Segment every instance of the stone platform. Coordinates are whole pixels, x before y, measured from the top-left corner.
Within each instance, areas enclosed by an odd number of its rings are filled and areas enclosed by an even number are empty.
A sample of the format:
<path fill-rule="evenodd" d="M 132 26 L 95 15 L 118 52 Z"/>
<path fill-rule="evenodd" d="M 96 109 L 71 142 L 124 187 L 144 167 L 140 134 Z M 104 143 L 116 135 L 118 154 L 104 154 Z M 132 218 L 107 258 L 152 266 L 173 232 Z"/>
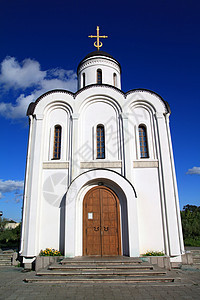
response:
<path fill-rule="evenodd" d="M 75 283 L 70 282 L 68 283 L 53 283 L 33 282 L 29 284 L 24 282 L 24 278 L 35 278 L 36 272 L 34 271 L 26 272 L 21 268 L 9 266 L 9 267 L 3 266 L 5 267 L 0 267 L 0 300 L 11 300 L 15 299 L 18 300 L 27 299 L 31 300 L 40 299 L 56 300 L 63 299 L 96 299 L 94 300 L 103 299 L 124 299 L 171 299 L 200 299 L 200 269 L 176 270 L 169 271 L 172 277 L 177 276 L 182 280 L 168 283 L 164 282 L 136 283 L 125 282 L 117 283 L 105 281 L 101 283 L 90 283 L 92 282 L 82 283 L 79 282 Z"/>
<path fill-rule="evenodd" d="M 35 278 L 25 278 L 25 282 L 61 283 L 100 283 L 104 282 L 109 283 L 143 283 L 176 282 L 180 281 L 180 278 L 173 273 L 170 273 L 169 271 L 144 261 L 140 258 L 133 258 L 121 256 L 116 257 L 87 257 L 65 258 L 60 262 L 54 263 L 47 267 L 37 271 Z"/>

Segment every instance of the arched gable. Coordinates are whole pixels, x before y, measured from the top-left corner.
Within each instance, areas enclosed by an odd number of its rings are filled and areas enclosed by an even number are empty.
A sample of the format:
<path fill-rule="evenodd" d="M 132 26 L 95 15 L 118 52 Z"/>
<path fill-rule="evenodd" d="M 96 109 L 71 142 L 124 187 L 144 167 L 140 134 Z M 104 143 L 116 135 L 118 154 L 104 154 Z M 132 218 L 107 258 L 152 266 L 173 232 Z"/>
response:
<path fill-rule="evenodd" d="M 51 90 L 53 91 L 49 91 L 40 96 L 35 102 L 30 103 L 30 104 L 27 111 L 27 115 L 30 115 L 43 114 L 46 108 L 52 105 L 54 105 L 55 106 L 58 102 L 63 103 L 64 106 L 68 106 L 69 109 L 72 113 L 73 111 L 73 96 L 74 94 L 66 90 Z"/>
<path fill-rule="evenodd" d="M 126 107 L 130 106 L 130 103 L 136 101 L 134 100 L 139 100 L 148 102 L 154 106 L 157 111 L 163 110 L 163 113 L 171 113 L 169 105 L 161 96 L 154 92 L 150 90 L 144 89 L 137 89 L 131 90 L 125 93 L 121 90 L 113 86 L 107 84 L 103 84 L 99 85 L 97 84 L 93 84 L 82 88 L 75 93 L 66 90 L 58 89 L 53 90 L 47 92 L 42 95 L 34 102 L 30 103 L 27 111 L 27 115 L 31 115 L 35 114 L 36 108 L 41 101 L 43 102 L 55 100 L 55 95 L 58 99 L 62 99 L 66 102 L 72 107 L 74 106 L 74 102 L 82 103 L 86 99 L 93 94 L 95 95 L 99 93 L 100 94 L 106 95 L 112 99 L 117 99 L 118 105 L 120 105 L 124 112 L 126 112 Z"/>
<path fill-rule="evenodd" d="M 136 89 L 128 91 L 125 95 L 126 99 L 126 107 L 130 106 L 131 105 L 135 102 L 141 102 L 146 103 L 153 107 L 155 111 L 163 112 L 165 114 L 170 114 L 171 112 L 169 105 L 161 96 L 154 92 L 150 90 L 144 89 Z"/>

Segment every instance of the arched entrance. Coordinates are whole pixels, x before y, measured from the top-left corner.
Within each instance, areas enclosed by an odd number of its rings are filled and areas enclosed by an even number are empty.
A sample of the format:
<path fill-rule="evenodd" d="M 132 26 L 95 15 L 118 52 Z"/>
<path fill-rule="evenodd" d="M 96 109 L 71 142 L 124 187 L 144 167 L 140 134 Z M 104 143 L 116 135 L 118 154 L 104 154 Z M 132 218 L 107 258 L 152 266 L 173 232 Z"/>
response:
<path fill-rule="evenodd" d="M 93 188 L 87 192 L 84 198 L 83 203 L 83 255 L 106 256 L 110 256 L 121 255 L 121 240 L 120 221 L 120 217 L 119 200 L 112 190 L 106 187 L 102 186 L 98 186 Z"/>
<path fill-rule="evenodd" d="M 121 235 L 119 234 L 121 241 L 119 250 L 119 254 L 132 257 L 136 257 L 140 256 L 139 247 L 137 205 L 137 196 L 134 187 L 128 180 L 118 173 L 112 170 L 104 169 L 92 169 L 94 170 L 89 170 L 77 176 L 70 185 L 66 194 L 65 217 L 65 256 L 68 257 L 82 256 L 85 251 L 83 248 L 83 236 L 85 232 L 83 228 L 84 224 L 83 219 L 83 202 L 87 193 L 92 190 L 92 187 L 98 187 L 100 188 L 107 187 L 110 192 L 117 196 L 120 201 L 120 225 Z M 98 183 L 103 183 L 103 186 L 99 186 Z"/>

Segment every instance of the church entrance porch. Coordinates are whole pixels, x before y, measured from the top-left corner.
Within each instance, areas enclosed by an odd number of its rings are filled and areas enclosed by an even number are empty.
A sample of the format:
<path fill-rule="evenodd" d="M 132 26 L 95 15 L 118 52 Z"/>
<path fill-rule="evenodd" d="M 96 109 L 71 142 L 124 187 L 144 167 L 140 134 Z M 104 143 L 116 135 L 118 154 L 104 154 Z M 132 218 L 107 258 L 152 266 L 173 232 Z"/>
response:
<path fill-rule="evenodd" d="M 76 177 L 70 185 L 66 194 L 65 204 L 65 257 L 90 256 L 100 255 L 107 256 L 115 256 L 120 255 L 134 257 L 139 257 L 139 251 L 138 225 L 137 210 L 137 201 L 135 189 L 132 184 L 120 174 L 114 171 L 106 169 L 95 169 L 93 170 L 89 170 Z M 90 212 L 86 206 L 86 210 L 84 203 L 92 200 L 84 200 L 93 197 L 88 195 L 95 190 L 97 194 L 97 203 L 99 203 L 99 221 L 98 225 L 93 223 L 95 219 L 95 214 L 93 210 L 93 204 Z M 88 239 L 88 229 L 90 229 L 93 228 L 93 236 L 97 233 L 99 249 L 98 255 L 94 252 L 88 252 L 87 244 L 94 244 L 94 237 L 91 236 L 92 242 L 90 243 Z M 113 225 L 106 222 L 110 220 L 112 213 L 115 217 L 115 227 L 111 227 Z M 102 200 L 102 190 L 104 196 L 110 201 Z M 115 233 L 114 235 L 110 229 L 115 228 Z M 105 203 L 116 203 L 109 206 Z M 89 220 L 93 226 L 89 227 Z M 111 250 L 112 246 L 116 250 Z M 111 214 L 110 209 L 114 210 Z M 90 249 L 89 251 L 95 251 Z"/>
<path fill-rule="evenodd" d="M 83 255 L 92 256 L 116 256 L 121 255 L 121 242 L 120 221 L 120 217 L 119 200 L 113 191 L 106 187 L 102 186 L 97 186 L 88 191 L 84 198 L 83 203 Z"/>

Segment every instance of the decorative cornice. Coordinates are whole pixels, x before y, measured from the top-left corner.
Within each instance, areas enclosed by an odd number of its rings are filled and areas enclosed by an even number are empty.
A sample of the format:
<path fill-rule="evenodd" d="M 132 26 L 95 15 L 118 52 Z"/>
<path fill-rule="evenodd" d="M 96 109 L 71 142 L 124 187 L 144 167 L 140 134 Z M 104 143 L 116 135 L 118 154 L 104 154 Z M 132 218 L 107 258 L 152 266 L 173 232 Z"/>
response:
<path fill-rule="evenodd" d="M 166 113 L 171 113 L 171 110 L 169 104 L 158 94 L 150 90 L 141 88 L 139 89 L 133 89 L 125 93 L 121 90 L 111 85 L 105 84 L 92 84 L 87 86 L 86 86 L 83 88 L 74 93 L 67 90 L 59 89 L 52 90 L 47 92 L 42 95 L 34 102 L 30 103 L 27 111 L 27 115 L 33 115 L 35 108 L 39 101 L 45 97 L 45 96 L 56 93 L 62 93 L 70 95 L 75 99 L 80 93 L 84 91 L 95 87 L 102 88 L 108 88 L 116 91 L 123 95 L 126 99 L 128 95 L 132 93 L 143 92 L 149 93 L 157 98 L 164 104 Z"/>
<path fill-rule="evenodd" d="M 94 59 L 94 57 L 101 57 L 105 59 L 109 60 L 109 59 L 113 61 L 119 66 L 121 72 L 121 66 L 120 64 L 113 56 L 106 52 L 99 50 L 100 51 L 95 51 L 90 53 L 86 55 L 84 59 L 80 62 L 77 68 L 77 74 L 79 73 L 79 69 L 82 64 L 86 61 L 90 59 Z"/>
<path fill-rule="evenodd" d="M 136 160 L 138 161 L 133 161 L 133 168 L 158 168 L 158 162 L 157 160 L 151 161 L 153 160 L 144 160 L 146 161 L 140 160 Z"/>
<path fill-rule="evenodd" d="M 109 161 L 109 162 L 104 161 L 100 160 L 102 161 L 98 161 L 82 162 L 80 163 L 80 167 L 81 169 L 85 169 L 102 168 L 121 168 L 122 166 L 122 162 L 120 161 Z"/>
<path fill-rule="evenodd" d="M 82 70 L 86 68 L 86 67 L 91 65 L 91 66 L 99 64 L 111 65 L 114 68 L 120 73 L 121 73 L 121 69 L 119 65 L 113 60 L 106 58 L 95 58 L 97 59 L 92 58 L 94 59 L 89 59 L 85 61 L 82 63 L 77 71 L 77 74 L 79 74 Z"/>
<path fill-rule="evenodd" d="M 156 97 L 157 98 L 164 104 L 166 112 L 167 113 L 171 114 L 171 110 L 169 105 L 167 101 L 166 101 L 158 94 L 157 93 L 150 90 L 148 89 L 141 88 L 137 89 L 133 89 L 125 93 L 125 97 L 126 99 L 128 95 L 132 93 L 141 92 L 145 92 L 150 94 Z"/>
<path fill-rule="evenodd" d="M 57 162 L 59 161 L 54 162 L 56 161 L 50 161 L 48 162 L 43 162 L 43 169 L 68 169 L 69 167 L 69 163 L 68 161 L 64 162 L 61 161 Z"/>
<path fill-rule="evenodd" d="M 124 92 L 116 87 L 113 86 L 108 84 L 90 84 L 92 85 L 88 85 L 78 90 L 74 95 L 75 95 L 74 98 L 83 91 L 94 87 L 103 88 L 109 88 L 114 90 L 120 93 L 124 96 Z"/>
<path fill-rule="evenodd" d="M 31 102 L 28 107 L 27 112 L 27 116 L 29 115 L 33 115 L 36 105 L 38 104 L 40 100 L 42 100 L 45 96 L 56 93 L 62 93 L 71 95 L 73 98 L 75 94 L 74 93 L 67 90 L 61 89 L 54 89 L 56 90 L 51 90 L 43 94 L 38 98 L 37 98 L 35 102 Z"/>
<path fill-rule="evenodd" d="M 39 101 L 47 95 L 51 94 L 59 92 L 57 93 L 71 94 L 69 95 L 74 96 L 74 93 L 67 90 L 61 89 L 53 89 L 55 90 L 51 90 L 45 93 L 38 98 L 37 99 L 35 103 L 37 104 Z"/>

